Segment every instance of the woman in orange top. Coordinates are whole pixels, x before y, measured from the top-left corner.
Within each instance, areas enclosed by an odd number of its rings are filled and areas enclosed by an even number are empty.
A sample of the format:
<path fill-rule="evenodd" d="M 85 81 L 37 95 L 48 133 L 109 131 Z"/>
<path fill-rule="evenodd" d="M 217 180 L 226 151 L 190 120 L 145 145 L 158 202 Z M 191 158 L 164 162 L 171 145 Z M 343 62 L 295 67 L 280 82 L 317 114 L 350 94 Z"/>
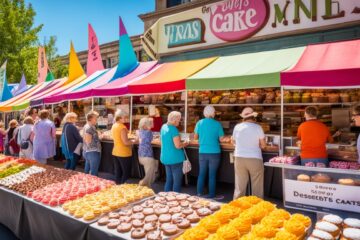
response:
<path fill-rule="evenodd" d="M 327 126 L 323 123 L 317 119 L 318 111 L 316 107 L 312 106 L 308 106 L 305 110 L 305 116 L 306 122 L 304 122 L 299 126 L 297 134 L 298 139 L 301 141 L 301 164 L 304 165 L 310 162 L 314 163 L 315 166 L 324 167 L 328 165 L 327 151 L 326 146 L 327 142 L 333 143 L 333 139 Z M 338 133 L 333 136 L 336 137 Z"/>
<path fill-rule="evenodd" d="M 128 115 L 124 110 L 118 110 L 115 114 L 115 122 L 112 127 L 111 132 L 113 138 L 114 144 L 112 154 L 115 159 L 115 175 L 117 184 L 122 184 L 126 182 L 130 175 L 132 167 L 132 141 L 128 137 L 128 130 L 124 124 L 127 121 Z"/>

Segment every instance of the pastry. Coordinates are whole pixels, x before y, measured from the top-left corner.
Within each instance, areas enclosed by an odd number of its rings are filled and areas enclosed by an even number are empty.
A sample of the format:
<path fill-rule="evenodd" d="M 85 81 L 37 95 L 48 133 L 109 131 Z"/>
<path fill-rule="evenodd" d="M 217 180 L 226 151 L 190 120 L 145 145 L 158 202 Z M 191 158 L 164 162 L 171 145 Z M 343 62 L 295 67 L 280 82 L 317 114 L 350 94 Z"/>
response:
<path fill-rule="evenodd" d="M 155 222 L 159 219 L 158 218 L 157 216 L 153 214 L 154 215 L 149 215 L 145 217 L 145 221 L 146 223 L 151 222 Z"/>
<path fill-rule="evenodd" d="M 315 229 L 321 230 L 330 233 L 333 237 L 337 237 L 340 233 L 340 229 L 335 225 L 331 223 L 324 221 L 319 221 L 321 222 L 317 222 L 315 226 Z"/>
<path fill-rule="evenodd" d="M 130 209 L 128 210 L 121 210 L 118 214 L 121 216 L 131 216 L 132 215 L 132 211 Z"/>
<path fill-rule="evenodd" d="M 360 220 L 358 219 L 352 218 L 348 218 L 344 220 L 344 228 L 355 228 L 360 229 Z"/>
<path fill-rule="evenodd" d="M 341 239 L 342 240 L 360 240 L 360 229 L 352 228 L 347 228 L 345 229 L 344 229 Z"/>
<path fill-rule="evenodd" d="M 189 197 L 188 196 L 187 194 L 180 194 L 176 195 L 176 200 L 180 201 L 185 200 Z"/>
<path fill-rule="evenodd" d="M 108 214 L 109 218 L 112 219 L 118 219 L 120 217 L 119 213 L 113 212 L 112 212 Z"/>
<path fill-rule="evenodd" d="M 104 218 L 100 218 L 98 221 L 98 225 L 103 226 L 107 225 L 109 222 L 109 218 L 107 217 L 102 217 Z"/>
<path fill-rule="evenodd" d="M 182 210 L 183 209 L 179 206 L 175 207 L 173 207 L 169 209 L 169 213 L 171 214 L 180 213 Z"/>
<path fill-rule="evenodd" d="M 206 208 L 201 208 L 196 211 L 199 216 L 202 217 L 207 216 L 213 213 L 212 212 L 210 209 Z"/>
<path fill-rule="evenodd" d="M 109 219 L 109 223 L 107 224 L 107 228 L 112 229 L 118 228 L 116 227 L 121 223 L 120 220 L 114 219 Z"/>
<path fill-rule="evenodd" d="M 199 198 L 194 196 L 190 196 L 186 199 L 190 202 L 195 202 L 199 200 Z"/>
<path fill-rule="evenodd" d="M 163 204 L 166 204 L 167 202 L 165 198 L 166 197 L 156 197 L 154 200 L 155 202 Z"/>
<path fill-rule="evenodd" d="M 297 221 L 303 223 L 306 228 L 310 227 L 311 225 L 311 219 L 308 217 L 301 214 L 293 214 L 290 219 L 290 220 Z"/>
<path fill-rule="evenodd" d="M 352 179 L 339 179 L 338 182 L 338 184 L 344 185 L 353 186 L 355 185 L 355 181 Z"/>
<path fill-rule="evenodd" d="M 212 216 L 205 218 L 200 221 L 199 224 L 199 225 L 204 227 L 209 233 L 215 233 L 220 226 L 221 226 L 221 222 L 216 218 Z"/>
<path fill-rule="evenodd" d="M 256 236 L 263 238 L 271 238 L 275 237 L 276 233 L 277 233 L 277 229 L 270 226 L 261 224 L 256 224 L 258 225 L 255 225 L 252 231 Z"/>
<path fill-rule="evenodd" d="M 143 207 L 139 205 L 137 205 L 132 208 L 132 212 L 135 213 L 142 212 L 143 211 Z"/>
<path fill-rule="evenodd" d="M 172 220 L 171 220 L 174 224 L 175 220 L 176 222 L 178 218 L 183 218 L 187 216 L 182 213 L 177 213 L 172 215 Z"/>
<path fill-rule="evenodd" d="M 298 240 L 298 237 L 295 235 L 284 230 L 280 230 L 282 231 L 277 232 L 275 237 L 274 240 Z M 307 239 L 309 240 L 309 238 Z"/>
<path fill-rule="evenodd" d="M 145 217 L 143 213 L 142 212 L 138 212 L 132 215 L 131 216 L 132 219 L 136 219 L 143 220 Z"/>
<path fill-rule="evenodd" d="M 214 212 L 220 209 L 220 204 L 216 203 L 210 203 L 209 208 L 210 210 Z"/>
<path fill-rule="evenodd" d="M 144 208 L 143 211 L 143 213 L 145 216 L 154 214 L 154 209 L 152 208 Z"/>
<path fill-rule="evenodd" d="M 157 223 L 155 222 L 147 222 L 149 223 L 145 223 L 144 228 L 145 231 L 148 232 L 153 231 L 157 229 Z"/>
<path fill-rule="evenodd" d="M 193 203 L 191 207 L 192 207 L 192 209 L 196 210 L 202 208 L 203 206 L 201 203 L 197 202 L 195 203 Z"/>
<path fill-rule="evenodd" d="M 146 234 L 144 229 L 138 228 L 134 229 L 131 232 L 131 238 L 136 239 L 140 239 L 144 238 Z"/>
<path fill-rule="evenodd" d="M 170 223 L 166 223 L 162 225 L 161 228 L 164 234 L 168 236 L 170 236 L 176 234 L 178 231 L 178 227 L 175 225 Z"/>
<path fill-rule="evenodd" d="M 191 223 L 196 223 L 200 221 L 200 217 L 195 213 L 188 215 L 187 218 Z"/>
<path fill-rule="evenodd" d="M 297 237 L 301 237 L 305 232 L 305 228 L 304 224 L 299 222 L 293 221 L 287 221 L 284 225 L 285 230 L 297 236 Z"/>
<path fill-rule="evenodd" d="M 189 202 L 190 201 L 184 200 L 180 202 L 180 206 L 183 207 L 189 207 Z"/>
<path fill-rule="evenodd" d="M 310 176 L 305 174 L 300 174 L 297 176 L 297 180 L 300 181 L 310 182 L 311 180 L 310 181 Z"/>
<path fill-rule="evenodd" d="M 166 223 L 171 221 L 172 216 L 169 214 L 164 214 L 160 215 L 158 219 L 160 223 Z"/>
<path fill-rule="evenodd" d="M 189 220 L 185 218 L 177 218 L 176 223 L 174 221 L 174 224 L 176 224 L 178 228 L 182 229 L 186 229 L 192 226 L 191 225 L 191 224 Z"/>
<path fill-rule="evenodd" d="M 175 207 L 179 206 L 179 205 L 178 201 L 171 201 L 167 203 L 167 206 L 169 206 L 169 208 Z"/>
<path fill-rule="evenodd" d="M 162 240 L 161 233 L 160 231 L 156 230 L 154 231 L 149 232 L 146 236 L 147 238 L 147 240 Z"/>
<path fill-rule="evenodd" d="M 284 224 L 284 219 L 278 218 L 272 216 L 268 216 L 264 218 L 263 218 L 261 222 L 261 224 L 275 228 L 282 228 Z"/>
<path fill-rule="evenodd" d="M 275 210 L 268 215 L 271 216 L 272 216 L 276 218 L 280 218 L 284 220 L 286 220 L 290 219 L 291 216 L 289 212 L 283 209 L 277 209 Z"/>
<path fill-rule="evenodd" d="M 86 213 L 85 213 L 83 217 L 85 219 L 83 220 L 90 221 L 92 220 L 95 219 L 96 215 L 92 212 L 88 212 Z"/>
<path fill-rule="evenodd" d="M 330 183 L 331 182 L 331 178 L 326 174 L 325 174 L 320 173 L 316 174 L 311 177 L 311 181 L 314 182 L 326 183 Z"/>
<path fill-rule="evenodd" d="M 169 207 L 167 206 L 163 206 L 165 207 L 156 207 L 154 210 L 155 214 L 159 216 L 159 215 L 166 214 L 169 212 Z"/>
<path fill-rule="evenodd" d="M 176 201 L 176 197 L 171 195 L 167 195 L 169 196 L 165 196 L 166 201 L 169 202 Z"/>
<path fill-rule="evenodd" d="M 217 234 L 221 239 L 226 240 L 235 240 L 239 239 L 240 236 L 238 231 L 233 227 L 228 225 L 225 225 L 218 229 Z"/>
<path fill-rule="evenodd" d="M 132 226 L 135 228 L 142 228 L 144 224 L 144 222 L 143 221 L 138 219 L 134 219 L 132 222 Z"/>
<path fill-rule="evenodd" d="M 132 227 L 132 224 L 131 223 L 124 222 L 120 223 L 117 227 L 118 228 L 116 228 L 119 233 L 125 233 L 130 231 Z"/>
<path fill-rule="evenodd" d="M 194 211 L 190 208 L 183 208 L 182 211 L 183 214 L 188 215 L 192 214 Z"/>
<path fill-rule="evenodd" d="M 122 222 L 128 222 L 128 223 L 132 221 L 132 218 L 129 216 L 122 216 L 118 219 Z"/>
<path fill-rule="evenodd" d="M 333 240 L 334 238 L 330 233 L 320 230 L 319 230 L 316 229 L 312 232 L 311 237 L 313 237 L 323 240 Z"/>
<path fill-rule="evenodd" d="M 321 219 L 324 221 L 334 224 L 339 227 L 341 227 L 343 222 L 343 219 L 340 217 L 336 215 L 328 214 L 330 215 L 326 215 Z"/>

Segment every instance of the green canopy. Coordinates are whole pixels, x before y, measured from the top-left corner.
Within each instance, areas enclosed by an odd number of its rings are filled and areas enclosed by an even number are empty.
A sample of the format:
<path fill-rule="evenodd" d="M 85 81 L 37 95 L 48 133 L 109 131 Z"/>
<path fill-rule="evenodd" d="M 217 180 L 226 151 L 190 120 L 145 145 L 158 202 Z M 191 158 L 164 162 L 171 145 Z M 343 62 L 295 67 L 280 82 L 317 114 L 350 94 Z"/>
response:
<path fill-rule="evenodd" d="M 280 87 L 280 72 L 287 69 L 296 64 L 306 47 L 299 47 L 297 48 L 293 48 L 244 54 L 231 56 L 220 57 L 202 70 L 186 79 L 186 90 L 219 90 L 242 89 L 254 88 L 275 87 Z"/>

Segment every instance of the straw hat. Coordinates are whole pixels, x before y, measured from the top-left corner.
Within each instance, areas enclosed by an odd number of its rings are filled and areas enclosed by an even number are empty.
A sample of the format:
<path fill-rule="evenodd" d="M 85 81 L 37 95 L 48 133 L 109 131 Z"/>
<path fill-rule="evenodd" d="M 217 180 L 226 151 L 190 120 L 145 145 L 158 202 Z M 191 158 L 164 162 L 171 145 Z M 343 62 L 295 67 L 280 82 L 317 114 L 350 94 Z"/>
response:
<path fill-rule="evenodd" d="M 245 107 L 240 115 L 241 117 L 245 119 L 246 118 L 253 117 L 257 117 L 258 115 L 258 113 L 257 112 L 253 112 L 255 111 L 250 107 L 246 107 L 246 109 Z"/>

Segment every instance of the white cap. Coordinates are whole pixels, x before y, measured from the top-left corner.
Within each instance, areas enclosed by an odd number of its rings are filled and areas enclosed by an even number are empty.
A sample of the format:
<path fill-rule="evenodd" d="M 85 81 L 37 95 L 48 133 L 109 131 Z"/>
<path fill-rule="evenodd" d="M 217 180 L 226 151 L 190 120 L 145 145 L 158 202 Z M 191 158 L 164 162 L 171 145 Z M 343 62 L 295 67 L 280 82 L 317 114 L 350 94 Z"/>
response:
<path fill-rule="evenodd" d="M 205 107 L 203 112 L 204 116 L 208 118 L 209 117 L 214 117 L 215 115 L 215 108 L 213 106 L 209 105 Z"/>
<path fill-rule="evenodd" d="M 250 107 L 246 107 L 246 109 L 245 107 L 240 115 L 242 118 L 257 117 L 258 115 L 258 113 L 257 112 L 253 112 L 255 111 Z"/>

